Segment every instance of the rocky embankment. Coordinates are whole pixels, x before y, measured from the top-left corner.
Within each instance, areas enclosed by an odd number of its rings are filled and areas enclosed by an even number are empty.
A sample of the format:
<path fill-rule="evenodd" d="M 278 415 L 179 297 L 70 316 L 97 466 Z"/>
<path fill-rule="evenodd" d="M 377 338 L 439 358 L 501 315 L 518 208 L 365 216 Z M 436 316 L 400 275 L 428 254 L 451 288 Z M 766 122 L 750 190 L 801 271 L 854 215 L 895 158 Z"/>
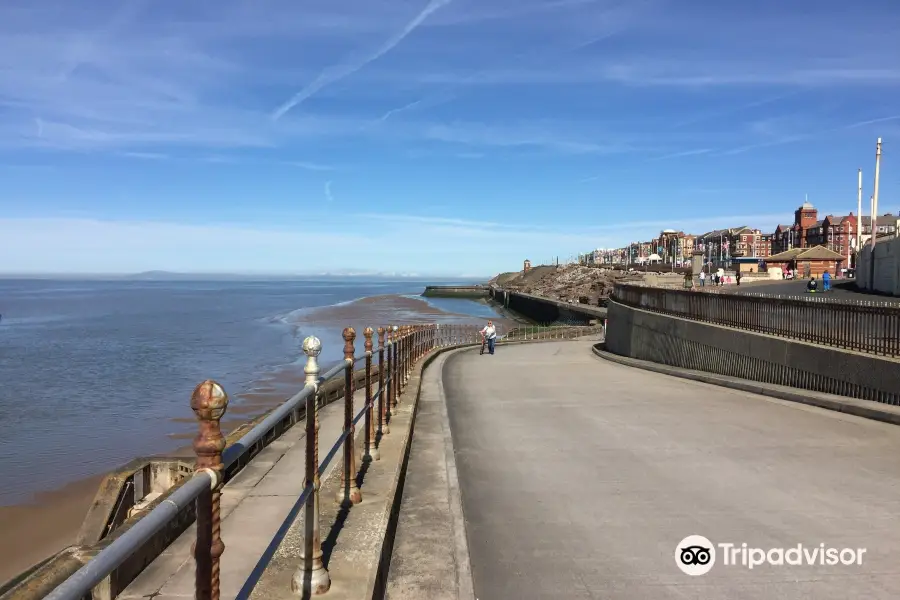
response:
<path fill-rule="evenodd" d="M 536 266 L 526 272 L 504 273 L 492 279 L 490 283 L 499 285 L 506 289 L 557 300 L 598 306 L 602 304 L 612 291 L 614 283 L 629 281 L 639 282 L 644 280 L 644 274 L 640 273 L 576 265 L 563 266 Z"/>

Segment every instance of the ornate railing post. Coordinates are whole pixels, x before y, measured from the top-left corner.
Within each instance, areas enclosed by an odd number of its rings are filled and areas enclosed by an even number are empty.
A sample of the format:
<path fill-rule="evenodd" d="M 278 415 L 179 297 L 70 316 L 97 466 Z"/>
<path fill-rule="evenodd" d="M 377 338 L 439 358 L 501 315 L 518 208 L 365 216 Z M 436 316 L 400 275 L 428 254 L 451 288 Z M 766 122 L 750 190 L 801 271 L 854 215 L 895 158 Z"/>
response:
<path fill-rule="evenodd" d="M 392 357 L 391 386 L 391 392 L 390 413 L 393 414 L 396 410 L 399 392 L 400 381 L 399 374 L 399 345 L 400 343 L 398 326 L 395 325 L 391 327 L 391 336 L 392 342 L 391 349 Z"/>
<path fill-rule="evenodd" d="M 402 381 L 404 391 L 407 386 L 410 368 L 410 363 L 412 356 L 412 337 L 411 326 L 405 326 L 405 330 L 403 350 L 403 368 Z"/>
<path fill-rule="evenodd" d="M 371 327 L 367 327 L 364 331 L 365 344 L 364 344 L 366 360 L 365 361 L 365 399 L 366 403 L 365 424 L 365 443 L 364 460 L 371 461 L 380 459 L 380 455 L 376 443 L 376 431 L 374 413 L 372 386 L 372 373 L 373 337 L 374 331 Z"/>
<path fill-rule="evenodd" d="M 387 348 L 386 395 L 384 402 L 384 419 L 383 434 L 390 434 L 390 422 L 392 415 L 392 399 L 396 383 L 394 377 L 395 361 L 393 357 L 394 352 L 393 348 L 395 343 L 392 327 L 389 325 L 386 329 Z"/>
<path fill-rule="evenodd" d="M 318 378 L 320 370 L 316 359 L 321 351 L 321 341 L 314 336 L 308 336 L 303 343 L 303 350 L 307 357 L 307 362 L 304 369 L 306 386 L 314 386 L 314 392 L 308 395 L 306 401 L 306 442 L 305 487 L 312 483 L 313 490 L 306 499 L 304 521 L 304 543 L 301 552 L 301 564 L 292 577 L 292 591 L 296 594 L 305 596 L 324 594 L 330 589 L 330 577 L 323 563 L 319 523 L 319 497 L 321 488 L 318 453 L 318 439 L 319 425 L 317 412 L 318 404 Z"/>
<path fill-rule="evenodd" d="M 226 444 L 219 422 L 227 410 L 228 397 L 221 385 L 209 379 L 198 385 L 192 393 L 190 405 L 198 420 L 198 433 L 193 442 L 196 455 L 195 472 L 207 471 L 211 478 L 211 486 L 198 497 L 196 503 L 196 539 L 193 549 L 196 564 L 195 581 L 195 592 L 197 600 L 220 600 L 220 559 L 225 547 L 221 539 L 221 523 L 220 502 L 223 473 L 222 453 Z"/>
<path fill-rule="evenodd" d="M 406 343 L 405 332 L 405 326 L 400 326 L 395 328 L 395 333 L 397 333 L 397 341 L 395 353 L 395 366 L 397 374 L 397 386 L 395 390 L 393 406 L 396 407 L 400 402 L 400 397 L 405 386 L 404 375 L 403 377 L 405 366 L 404 362 L 405 358 L 405 347 Z"/>
<path fill-rule="evenodd" d="M 344 426 L 343 430 L 345 435 L 343 453 L 343 466 L 341 476 L 341 486 L 336 495 L 336 501 L 343 505 L 352 505 L 362 501 L 361 493 L 356 482 L 354 442 L 355 427 L 353 423 L 353 405 L 354 383 L 353 371 L 354 363 L 354 341 L 356 337 L 356 332 L 351 326 L 343 329 L 345 369 L 344 420 Z"/>
<path fill-rule="evenodd" d="M 379 359 L 378 366 L 379 370 L 378 399 L 378 438 L 375 443 L 380 444 L 380 437 L 389 432 L 387 428 L 387 422 L 385 410 L 387 405 L 386 399 L 387 389 L 385 385 L 387 364 L 385 360 L 385 344 L 386 332 L 384 327 L 379 327 L 377 331 L 378 335 L 378 351 Z"/>
<path fill-rule="evenodd" d="M 405 367 L 405 360 L 406 356 L 405 352 L 406 346 L 406 326 L 399 326 L 398 331 L 398 346 L 397 350 L 398 356 L 397 364 L 398 368 L 398 385 L 395 396 L 395 404 L 400 404 L 400 395 L 402 394 L 405 387 L 405 379 L 404 375 Z"/>

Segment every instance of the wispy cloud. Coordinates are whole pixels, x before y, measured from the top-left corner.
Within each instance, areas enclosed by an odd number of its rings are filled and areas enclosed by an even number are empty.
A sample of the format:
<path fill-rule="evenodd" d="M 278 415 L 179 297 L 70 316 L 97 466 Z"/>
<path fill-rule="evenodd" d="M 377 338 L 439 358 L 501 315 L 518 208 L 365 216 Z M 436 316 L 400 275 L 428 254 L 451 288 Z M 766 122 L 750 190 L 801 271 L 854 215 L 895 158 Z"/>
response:
<path fill-rule="evenodd" d="M 332 193 L 332 181 L 330 180 L 325 182 L 324 186 L 324 190 L 326 201 L 330 203 L 334 200 Z"/>
<path fill-rule="evenodd" d="M 676 152 L 650 158 L 651 161 L 664 160 L 708 154 L 714 151 L 710 148 L 703 148 L 701 149 L 695 149 Z"/>
<path fill-rule="evenodd" d="M 321 172 L 322 171 L 331 171 L 335 170 L 335 166 L 303 161 L 283 161 L 282 164 L 289 166 L 297 167 L 305 170 Z"/>
<path fill-rule="evenodd" d="M 900 115 L 894 115 L 892 116 L 882 117 L 855 122 L 847 125 L 843 125 L 841 129 L 853 129 L 870 125 L 874 124 L 883 123 L 900 120 Z"/>
<path fill-rule="evenodd" d="M 389 110 L 380 117 L 379 121 L 384 122 L 388 120 L 392 116 L 396 114 L 404 112 L 412 109 L 422 104 L 422 100 L 416 100 L 397 108 Z"/>
<path fill-rule="evenodd" d="M 634 147 L 623 140 L 618 140 L 605 144 L 592 141 L 581 133 L 560 131 L 561 124 L 532 122 L 511 124 L 496 124 L 459 122 L 448 124 L 434 124 L 425 126 L 422 135 L 426 139 L 472 146 L 517 147 L 534 147 L 572 154 L 616 154 L 634 151 Z"/>
<path fill-rule="evenodd" d="M 362 60 L 354 63 L 336 66 L 325 70 L 312 82 L 275 110 L 272 114 L 272 118 L 277 121 L 288 112 L 321 90 L 353 74 L 392 50 L 425 21 L 433 13 L 453 0 L 429 0 L 428 4 L 417 14 L 398 32 L 392 36 L 373 53 L 367 56 Z"/>
<path fill-rule="evenodd" d="M 152 160 L 164 160 L 169 158 L 169 155 L 161 153 L 151 152 L 135 152 L 123 152 L 122 156 L 139 159 Z"/>
<path fill-rule="evenodd" d="M 798 90 L 792 90 L 792 91 L 761 99 L 746 103 L 742 103 L 717 110 L 708 110 L 683 120 L 678 121 L 672 124 L 672 128 L 679 128 L 719 118 L 725 116 L 729 116 L 749 110 L 754 108 L 758 108 L 773 104 L 787 99 L 795 97 L 802 92 Z"/>

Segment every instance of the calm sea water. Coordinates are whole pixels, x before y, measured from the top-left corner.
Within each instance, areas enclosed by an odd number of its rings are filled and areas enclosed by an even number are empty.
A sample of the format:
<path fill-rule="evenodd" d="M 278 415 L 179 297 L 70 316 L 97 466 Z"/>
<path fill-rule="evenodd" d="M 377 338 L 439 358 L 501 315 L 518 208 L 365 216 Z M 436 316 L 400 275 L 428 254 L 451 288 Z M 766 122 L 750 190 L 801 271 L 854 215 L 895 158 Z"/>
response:
<path fill-rule="evenodd" d="M 133 457 L 152 454 L 178 446 L 169 435 L 182 430 L 172 417 L 192 417 L 188 404 L 193 386 L 207 378 L 216 378 L 231 392 L 246 390 L 260 374 L 298 359 L 301 340 L 312 328 L 290 323 L 292 314 L 378 294 L 419 295 L 426 281 L 348 280 L 193 281 L 84 281 L 0 280 L 0 505 L 21 502 L 37 492 L 114 468 Z M 441 309 L 481 316 L 494 315 L 489 307 L 460 299 L 431 301 Z M 340 357 L 338 342 L 323 351 L 323 362 Z"/>

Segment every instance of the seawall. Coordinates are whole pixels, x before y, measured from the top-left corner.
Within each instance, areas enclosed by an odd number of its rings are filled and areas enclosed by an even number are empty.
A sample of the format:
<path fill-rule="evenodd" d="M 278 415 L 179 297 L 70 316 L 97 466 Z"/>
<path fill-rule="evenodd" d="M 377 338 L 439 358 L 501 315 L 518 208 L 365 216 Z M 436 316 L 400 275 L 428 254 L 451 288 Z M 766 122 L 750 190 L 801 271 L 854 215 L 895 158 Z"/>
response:
<path fill-rule="evenodd" d="M 588 324 L 592 321 L 602 321 L 607 316 L 607 309 L 583 304 L 572 304 L 519 292 L 505 290 L 497 287 L 490 287 L 490 298 L 503 307 L 532 321 L 544 324 L 549 323 Z"/>
<path fill-rule="evenodd" d="M 470 286 L 426 286 L 422 296 L 427 297 L 444 297 L 467 298 L 484 298 L 488 296 L 488 287 L 481 285 L 474 285 Z"/>
<path fill-rule="evenodd" d="M 768 383 L 893 404 L 900 404 L 900 362 L 892 359 L 705 323 L 630 307 L 611 299 L 608 305 L 609 315 L 606 336 L 606 349 L 614 354 L 678 367 Z"/>

